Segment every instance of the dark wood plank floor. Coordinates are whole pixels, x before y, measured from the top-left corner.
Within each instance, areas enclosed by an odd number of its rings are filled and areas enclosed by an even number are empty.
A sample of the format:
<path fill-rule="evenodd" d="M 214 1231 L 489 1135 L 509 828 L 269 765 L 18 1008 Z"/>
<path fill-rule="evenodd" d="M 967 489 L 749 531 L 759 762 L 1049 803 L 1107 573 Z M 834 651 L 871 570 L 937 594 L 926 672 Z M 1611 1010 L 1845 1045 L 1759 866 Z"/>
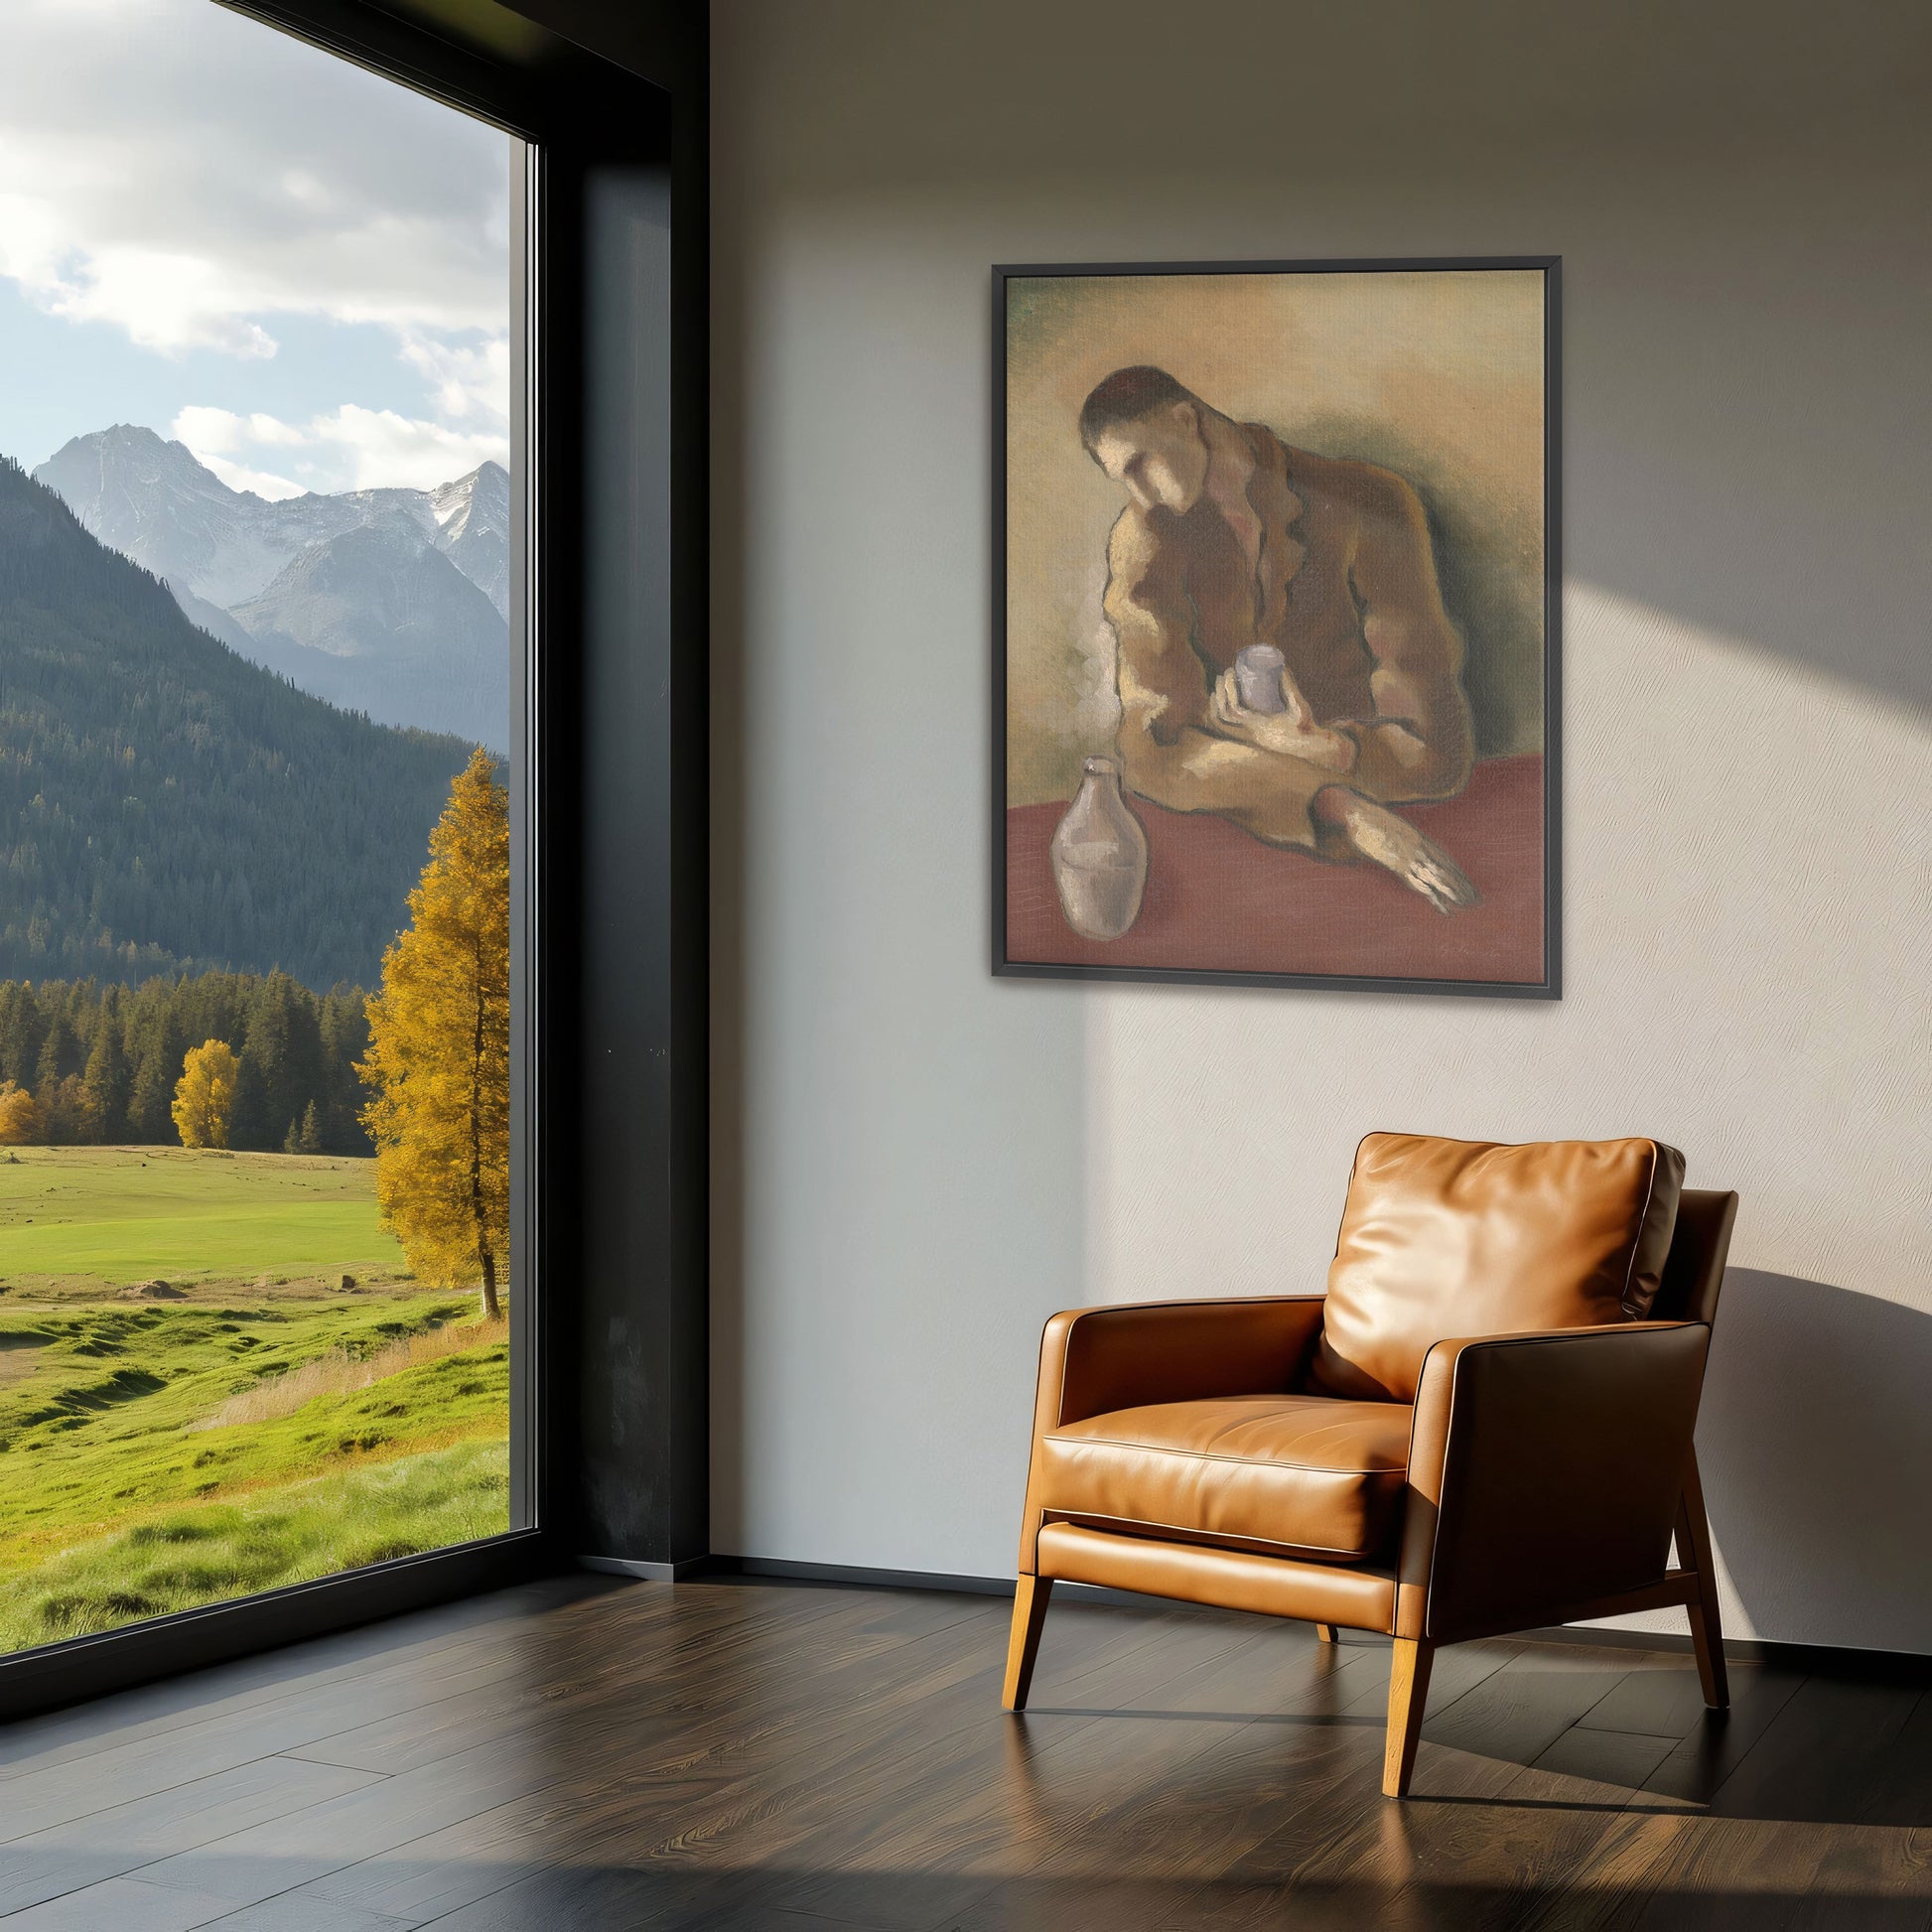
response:
<path fill-rule="evenodd" d="M 1377 1793 L 1389 1649 L 1365 1639 L 1325 1649 L 1307 1627 L 1182 1608 L 1054 1604 L 1029 1717 L 1010 1721 L 996 1709 L 1008 1605 L 990 1597 L 722 1582 L 669 1587 L 557 1580 L 169 1683 L 0 1730 L 0 1921 L 12 1932 L 581 1932 L 584 1928 L 916 1932 L 1129 1932 L 1171 1926 L 1567 1928 L 1932 1931 L 1932 1698 L 1915 1683 L 1857 1682 L 1739 1664 L 1727 1723 L 1706 1721 L 1688 1656 L 1506 1642 L 1455 1647 L 1439 1656 L 1412 1801 L 1389 1805 Z"/>

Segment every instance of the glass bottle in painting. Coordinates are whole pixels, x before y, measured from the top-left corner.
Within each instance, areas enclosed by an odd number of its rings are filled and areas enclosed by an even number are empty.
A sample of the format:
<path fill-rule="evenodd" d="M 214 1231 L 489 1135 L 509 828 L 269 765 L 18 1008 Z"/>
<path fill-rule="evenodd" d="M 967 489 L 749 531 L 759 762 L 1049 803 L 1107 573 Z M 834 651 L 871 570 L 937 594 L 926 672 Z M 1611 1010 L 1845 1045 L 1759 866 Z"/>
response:
<path fill-rule="evenodd" d="M 1120 937 L 1133 926 L 1141 907 L 1148 873 L 1148 846 L 1145 831 L 1121 793 L 1119 767 L 1110 758 L 1086 758 L 1082 786 L 1053 835 L 1050 851 L 1055 884 L 1066 920 L 1075 932 L 1088 939 L 1109 940 Z"/>

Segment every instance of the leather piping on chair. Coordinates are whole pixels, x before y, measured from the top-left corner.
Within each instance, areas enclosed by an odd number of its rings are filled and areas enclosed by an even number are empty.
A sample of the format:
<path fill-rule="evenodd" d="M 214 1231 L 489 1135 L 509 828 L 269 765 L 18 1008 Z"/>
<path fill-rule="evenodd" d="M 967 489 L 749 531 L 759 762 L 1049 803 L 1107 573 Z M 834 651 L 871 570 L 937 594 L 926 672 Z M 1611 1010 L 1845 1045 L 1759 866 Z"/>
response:
<path fill-rule="evenodd" d="M 1387 1555 L 1386 1547 L 1365 1557 L 1358 1553 L 1311 1545 L 1271 1542 L 1260 1538 L 1229 1536 L 1152 1520 L 1111 1517 L 1091 1510 L 1044 1510 L 1041 1528 L 1056 1522 L 1096 1528 L 1106 1527 L 1113 1533 L 1177 1539 L 1194 1547 L 1244 1551 L 1254 1554 L 1361 1567 L 1376 1555 Z"/>

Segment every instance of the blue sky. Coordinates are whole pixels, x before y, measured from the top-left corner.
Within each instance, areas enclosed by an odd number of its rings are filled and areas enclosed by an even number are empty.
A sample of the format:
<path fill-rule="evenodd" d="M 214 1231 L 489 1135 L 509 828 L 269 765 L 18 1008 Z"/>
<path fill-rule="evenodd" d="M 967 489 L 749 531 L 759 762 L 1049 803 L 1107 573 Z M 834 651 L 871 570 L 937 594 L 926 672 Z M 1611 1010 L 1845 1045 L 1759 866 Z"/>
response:
<path fill-rule="evenodd" d="M 508 192 L 514 145 L 504 134 L 203 0 L 8 0 L 8 58 L 0 78 L 0 451 L 33 468 L 70 437 L 117 422 L 137 422 L 184 441 L 231 484 L 275 495 L 395 483 L 426 486 L 507 454 Z"/>

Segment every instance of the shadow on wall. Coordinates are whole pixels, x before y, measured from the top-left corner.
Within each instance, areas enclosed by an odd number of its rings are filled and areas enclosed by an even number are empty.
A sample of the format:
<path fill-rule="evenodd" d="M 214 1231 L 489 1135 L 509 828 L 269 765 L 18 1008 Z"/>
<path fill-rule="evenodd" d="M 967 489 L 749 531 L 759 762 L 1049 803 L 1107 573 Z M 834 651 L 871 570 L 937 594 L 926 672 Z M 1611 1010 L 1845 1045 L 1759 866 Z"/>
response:
<path fill-rule="evenodd" d="M 1759 1269 L 1728 1270 L 1703 1399 L 1698 1439 L 1715 1541 L 1741 1602 L 1756 1626 L 1789 1641 L 1831 1642 L 1852 1630 L 1869 1647 L 1932 1653 L 1932 1315 L 1862 1293 Z"/>

